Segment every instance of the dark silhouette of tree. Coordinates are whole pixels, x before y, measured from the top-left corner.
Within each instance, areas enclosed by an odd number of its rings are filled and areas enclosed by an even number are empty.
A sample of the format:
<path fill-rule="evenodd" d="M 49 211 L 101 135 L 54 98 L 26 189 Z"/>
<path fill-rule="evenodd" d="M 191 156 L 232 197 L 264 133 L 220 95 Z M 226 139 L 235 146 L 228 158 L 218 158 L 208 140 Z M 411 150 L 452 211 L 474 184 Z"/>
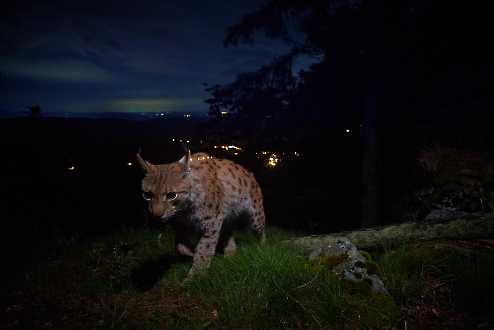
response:
<path fill-rule="evenodd" d="M 243 17 L 239 22 L 228 29 L 224 44 L 234 46 L 240 43 L 253 43 L 255 32 L 264 31 L 268 37 L 285 40 L 292 48 L 289 55 L 293 57 L 303 54 L 320 55 L 323 61 L 304 73 L 293 108 L 304 105 L 304 112 L 316 122 L 324 122 L 331 117 L 344 117 L 343 113 L 351 113 L 350 117 L 362 121 L 362 170 L 363 190 L 362 225 L 369 226 L 377 224 L 381 221 L 381 209 L 382 149 L 395 139 L 406 136 L 406 127 L 411 127 L 413 122 L 444 122 L 445 112 L 439 109 L 459 109 L 464 113 L 467 104 L 475 105 L 473 95 L 479 100 L 488 83 L 487 73 L 492 71 L 492 67 L 487 64 L 492 53 L 485 44 L 488 39 L 488 11 L 479 4 L 472 5 L 450 2 L 414 0 L 403 1 L 377 0 L 269 0 L 258 10 Z M 481 65 L 486 70 L 471 70 L 471 65 Z M 391 130 L 393 138 L 385 138 Z M 448 117 L 455 112 L 449 111 Z"/>
<path fill-rule="evenodd" d="M 263 66 L 259 70 L 240 74 L 231 84 L 207 86 L 206 91 L 210 93 L 212 97 L 204 101 L 209 105 L 209 115 L 219 122 L 223 120 L 236 123 L 236 128 L 243 130 L 244 136 L 254 135 L 258 138 L 268 130 L 273 135 L 273 127 L 280 126 L 280 120 L 287 111 L 288 106 L 296 88 L 297 82 L 292 73 L 291 56 L 275 59 L 271 65 Z M 273 125 L 267 125 L 267 121 L 272 121 Z"/>
<path fill-rule="evenodd" d="M 302 88 L 302 92 L 307 96 L 317 94 L 312 100 L 312 113 L 316 120 L 326 119 L 323 113 L 328 111 L 321 110 L 329 103 L 324 98 L 336 94 L 335 90 L 353 91 L 356 95 L 363 96 L 365 125 L 363 131 L 364 142 L 363 167 L 364 190 L 362 218 L 363 225 L 375 225 L 380 221 L 379 198 L 380 193 L 379 176 L 379 140 L 377 136 L 376 94 L 380 86 L 374 80 L 375 73 L 370 70 L 366 73 L 363 69 L 377 66 L 374 62 L 378 57 L 374 50 L 376 41 L 382 45 L 382 40 L 377 40 L 381 34 L 380 27 L 385 24 L 370 16 L 365 21 L 363 12 L 370 9 L 364 7 L 360 1 L 330 1 L 312 0 L 306 1 L 296 0 L 286 1 L 272 0 L 256 12 L 246 16 L 237 24 L 229 28 L 225 41 L 225 45 L 235 45 L 241 42 L 252 42 L 252 35 L 259 29 L 264 30 L 268 36 L 282 38 L 292 45 L 291 56 L 297 56 L 301 54 L 319 54 L 323 56 L 323 64 L 313 68 L 313 72 L 319 70 L 325 75 L 338 77 L 353 76 L 354 88 L 343 88 L 336 86 L 337 80 L 325 78 L 317 73 L 304 75 L 306 86 L 317 85 L 320 93 L 312 93 L 311 88 Z M 290 24 L 294 18 L 304 37 L 300 42 L 290 36 Z M 372 89 L 365 98 L 364 93 L 366 82 Z M 342 78 L 340 83 L 348 85 L 352 83 Z M 373 28 L 371 33 L 368 29 L 365 34 L 364 28 Z M 326 91 L 320 90 L 320 86 L 325 86 Z M 368 36 L 374 36 L 369 43 Z M 367 54 L 367 61 L 362 55 Z M 381 13 L 376 9 L 376 15 Z M 303 101 L 311 99 L 307 97 Z"/>

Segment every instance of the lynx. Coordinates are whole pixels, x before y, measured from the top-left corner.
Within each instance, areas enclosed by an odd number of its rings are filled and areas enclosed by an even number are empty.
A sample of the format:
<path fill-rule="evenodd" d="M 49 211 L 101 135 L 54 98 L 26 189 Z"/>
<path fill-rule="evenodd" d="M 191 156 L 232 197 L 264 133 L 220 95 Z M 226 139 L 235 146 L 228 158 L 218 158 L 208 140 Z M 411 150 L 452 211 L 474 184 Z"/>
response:
<path fill-rule="evenodd" d="M 263 244 L 265 239 L 265 218 L 262 193 L 260 187 L 253 174 L 241 166 L 229 160 L 214 158 L 205 153 L 196 153 L 192 155 L 188 149 L 186 155 L 177 162 L 166 164 L 154 165 L 147 161 L 137 154 L 137 159 L 145 174 L 142 183 L 143 198 L 148 202 L 148 209 L 151 215 L 163 222 L 168 222 L 172 224 L 176 232 L 175 245 L 178 254 L 193 257 L 192 265 L 188 274 L 188 278 L 198 271 L 209 267 L 212 256 L 217 252 L 226 255 L 233 255 L 236 250 L 236 245 L 233 235 L 233 230 L 243 219 L 247 220 L 247 225 L 256 232 Z"/>

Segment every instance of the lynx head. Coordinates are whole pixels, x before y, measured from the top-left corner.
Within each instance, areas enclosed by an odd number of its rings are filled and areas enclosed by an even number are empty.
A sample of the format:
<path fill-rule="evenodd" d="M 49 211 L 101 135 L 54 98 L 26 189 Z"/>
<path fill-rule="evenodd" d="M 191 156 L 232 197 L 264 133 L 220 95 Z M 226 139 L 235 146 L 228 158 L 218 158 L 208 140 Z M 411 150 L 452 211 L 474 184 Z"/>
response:
<path fill-rule="evenodd" d="M 190 168 L 189 164 L 190 160 L 190 153 L 188 150 L 185 156 L 181 158 L 178 162 L 168 164 L 154 165 L 142 158 L 138 152 L 137 156 L 137 160 L 144 171 L 145 175 L 142 181 L 142 193 L 143 197 L 148 203 L 148 208 L 151 215 L 161 219 L 166 220 L 174 215 L 178 212 L 186 208 L 188 196 L 190 191 L 190 185 L 189 178 Z"/>

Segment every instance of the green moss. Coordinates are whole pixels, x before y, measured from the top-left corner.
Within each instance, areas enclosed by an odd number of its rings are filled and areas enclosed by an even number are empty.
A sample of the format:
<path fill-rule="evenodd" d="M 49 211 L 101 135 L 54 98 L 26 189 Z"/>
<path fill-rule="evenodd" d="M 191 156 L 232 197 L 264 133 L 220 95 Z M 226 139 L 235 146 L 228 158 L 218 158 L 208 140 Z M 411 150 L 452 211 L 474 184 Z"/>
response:
<path fill-rule="evenodd" d="M 379 267 L 377 263 L 373 262 L 367 262 L 366 265 L 366 269 L 368 274 L 371 275 L 378 274 L 379 276 Z"/>
<path fill-rule="evenodd" d="M 369 281 L 371 280 L 366 279 L 361 281 L 356 281 L 342 280 L 343 286 L 347 292 L 348 291 L 351 294 L 357 294 L 367 296 L 371 294 L 372 292 L 372 282 Z"/>
<path fill-rule="evenodd" d="M 93 278 L 88 280 L 81 284 L 80 291 L 81 295 L 86 296 L 94 296 L 102 294 L 111 293 L 112 289 L 108 282 L 103 281 L 99 279 L 98 279 Z"/>
<path fill-rule="evenodd" d="M 372 256 L 371 255 L 369 252 L 363 250 L 359 250 L 360 254 L 365 258 L 367 262 L 372 262 L 373 260 Z"/>
<path fill-rule="evenodd" d="M 341 254 L 343 255 L 333 256 L 322 256 L 315 258 L 312 260 L 310 262 L 313 267 L 318 270 L 322 268 L 325 268 L 331 270 L 335 268 L 337 266 L 344 262 L 348 259 L 348 255 L 346 254 Z"/>
<path fill-rule="evenodd" d="M 345 328 L 354 329 L 388 329 L 397 328 L 400 317 L 399 309 L 392 297 L 385 295 L 373 293 L 362 295 L 355 295 L 350 298 L 349 302 L 353 309 L 351 317 L 345 325 Z"/>

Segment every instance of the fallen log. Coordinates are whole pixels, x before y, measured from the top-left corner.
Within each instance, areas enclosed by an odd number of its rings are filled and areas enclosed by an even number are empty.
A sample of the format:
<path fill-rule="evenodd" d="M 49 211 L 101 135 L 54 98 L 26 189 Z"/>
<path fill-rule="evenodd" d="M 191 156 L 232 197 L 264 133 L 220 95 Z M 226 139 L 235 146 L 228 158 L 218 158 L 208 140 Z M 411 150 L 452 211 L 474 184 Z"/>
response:
<path fill-rule="evenodd" d="M 354 231 L 337 233 L 325 235 L 317 235 L 294 238 L 289 240 L 290 243 L 300 247 L 308 251 L 330 244 L 338 237 L 347 237 L 357 248 L 367 250 L 376 250 L 394 247 L 407 243 L 421 242 L 434 240 L 449 239 L 461 240 L 482 239 L 494 238 L 494 213 L 483 213 L 481 214 L 470 214 L 453 220 L 429 222 L 415 222 L 405 223 L 376 228 L 371 228 Z"/>

